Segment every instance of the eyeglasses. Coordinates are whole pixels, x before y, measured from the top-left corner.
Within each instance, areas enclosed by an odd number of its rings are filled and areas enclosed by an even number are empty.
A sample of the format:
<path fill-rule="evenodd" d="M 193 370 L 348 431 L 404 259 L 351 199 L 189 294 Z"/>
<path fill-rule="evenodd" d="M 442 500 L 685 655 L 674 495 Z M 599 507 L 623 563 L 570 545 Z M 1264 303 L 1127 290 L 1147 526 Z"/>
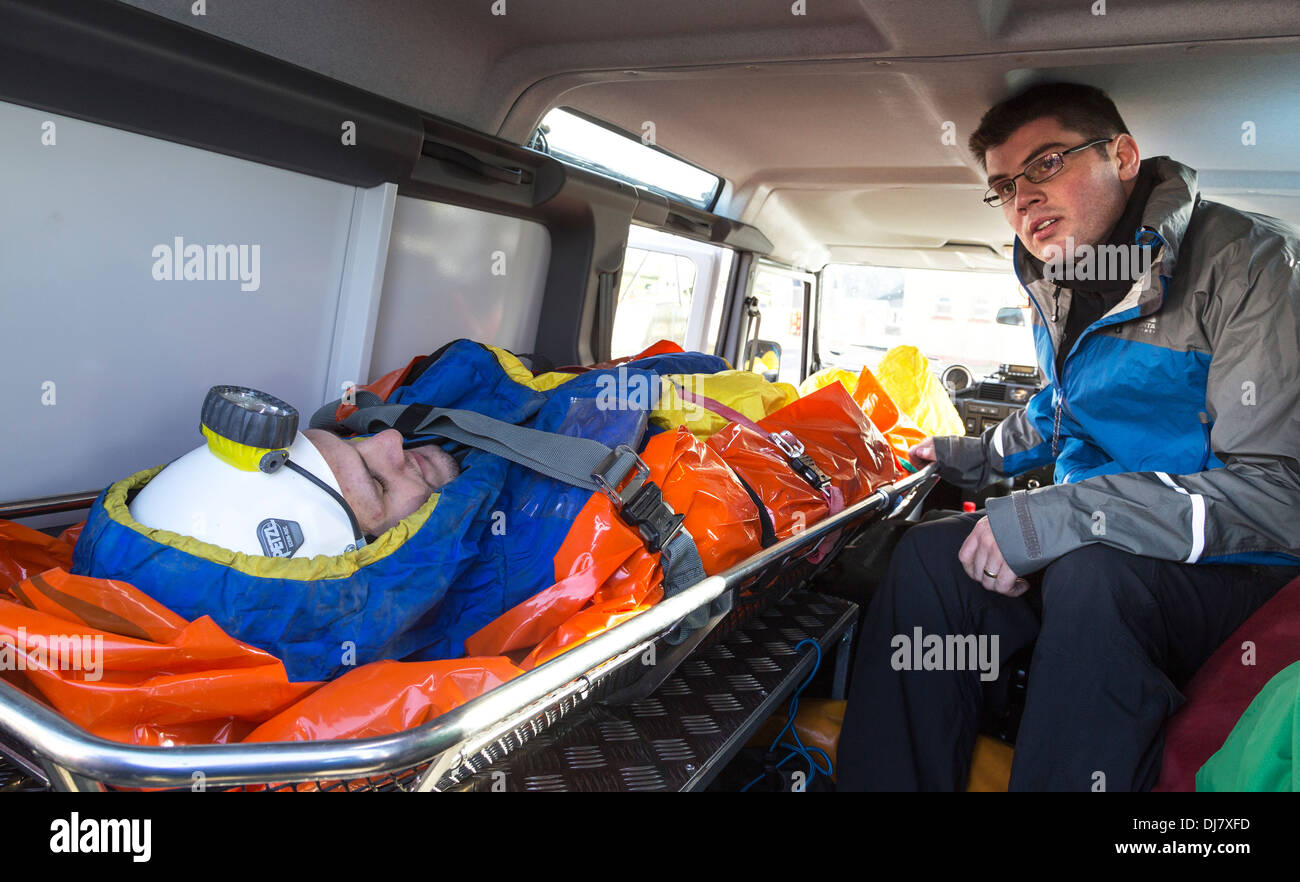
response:
<path fill-rule="evenodd" d="M 1100 144 L 1108 143 L 1118 136 L 1095 140 L 1060 152 L 1054 152 L 1043 155 L 1025 166 L 1021 173 L 1010 178 L 998 181 L 990 187 L 983 198 L 984 203 L 992 207 L 1004 205 L 1015 197 L 1017 190 L 1016 179 L 1023 176 L 1031 183 L 1040 184 L 1045 182 L 1061 172 L 1064 167 L 1064 157 Z"/>

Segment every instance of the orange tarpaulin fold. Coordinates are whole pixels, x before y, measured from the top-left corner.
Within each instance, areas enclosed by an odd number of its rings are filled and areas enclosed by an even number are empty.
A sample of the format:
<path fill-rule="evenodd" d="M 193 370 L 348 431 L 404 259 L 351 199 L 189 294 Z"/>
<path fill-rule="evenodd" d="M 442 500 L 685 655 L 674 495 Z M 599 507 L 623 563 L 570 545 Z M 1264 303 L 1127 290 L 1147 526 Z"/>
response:
<path fill-rule="evenodd" d="M 315 683 L 290 683 L 279 659 L 229 637 L 207 616 L 188 623 L 157 613 L 157 605 L 126 584 L 75 576 L 54 568 L 21 583 L 12 589 L 20 598 L 39 599 L 39 609 L 0 600 L 0 653 L 13 653 L 13 660 L 0 666 L 24 679 L 26 685 L 72 721 L 99 736 L 141 744 L 174 743 L 188 733 L 226 731 L 236 722 L 255 723 L 285 708 L 316 687 Z M 87 624 L 86 619 L 116 626 L 110 631 Z M 96 588 L 103 588 L 104 605 L 95 603 Z"/>
<path fill-rule="evenodd" d="M 897 473 L 885 439 L 839 383 L 833 383 L 804 396 L 756 423 L 767 433 L 790 432 L 804 447 L 806 452 L 841 493 L 846 506 L 868 496 L 876 487 L 894 480 Z M 791 469 L 785 456 L 766 435 L 736 422 L 710 437 L 708 443 L 755 490 L 769 511 L 777 537 L 784 539 L 825 518 L 830 511 L 827 498 Z"/>
<path fill-rule="evenodd" d="M 523 673 L 506 659 L 498 657 L 425 662 L 379 661 L 357 668 L 324 685 L 288 709 L 266 721 L 244 740 L 251 742 L 294 741 L 325 739 L 354 739 L 384 735 L 411 728 L 435 718 Z"/>
<path fill-rule="evenodd" d="M 906 460 L 908 451 L 927 437 L 897 405 L 870 369 L 864 367 L 860 373 L 853 397 L 871 421 L 884 435 L 900 460 Z"/>
<path fill-rule="evenodd" d="M 95 735 L 132 744 L 158 746 L 222 742 L 361 737 L 392 733 L 432 718 L 523 672 L 504 658 L 482 658 L 423 663 L 378 662 L 358 668 L 329 683 L 290 682 L 280 659 L 229 636 L 206 615 L 189 622 L 127 583 L 68 574 L 72 545 L 21 525 L 0 520 L 0 592 L 0 637 L 0 674 Z"/>
<path fill-rule="evenodd" d="M 0 592 L 8 593 L 11 586 L 26 579 L 32 574 L 58 567 L 71 568 L 74 543 L 67 541 L 62 537 L 56 538 L 13 522 L 0 520 Z M 65 531 L 65 536 L 73 529 L 79 530 L 80 525 Z"/>

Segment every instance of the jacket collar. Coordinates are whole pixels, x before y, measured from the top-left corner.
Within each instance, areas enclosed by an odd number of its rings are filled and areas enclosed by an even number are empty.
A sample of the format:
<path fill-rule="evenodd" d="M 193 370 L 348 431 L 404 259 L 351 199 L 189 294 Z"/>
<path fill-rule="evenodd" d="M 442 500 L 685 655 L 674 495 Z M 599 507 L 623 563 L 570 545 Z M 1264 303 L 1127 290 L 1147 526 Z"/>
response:
<path fill-rule="evenodd" d="M 1153 189 L 1142 218 L 1141 227 L 1155 232 L 1164 244 L 1161 273 L 1164 277 L 1172 277 L 1178 253 L 1197 201 L 1197 175 L 1196 171 L 1165 156 L 1152 158 L 1157 182 Z"/>

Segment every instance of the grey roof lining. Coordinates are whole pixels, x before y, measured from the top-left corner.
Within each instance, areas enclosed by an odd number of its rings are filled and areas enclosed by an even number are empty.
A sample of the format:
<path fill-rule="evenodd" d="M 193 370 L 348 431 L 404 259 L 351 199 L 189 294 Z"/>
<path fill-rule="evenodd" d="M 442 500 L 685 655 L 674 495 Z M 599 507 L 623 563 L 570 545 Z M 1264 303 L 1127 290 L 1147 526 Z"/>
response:
<path fill-rule="evenodd" d="M 1279 70 L 1300 75 L 1300 6 L 1291 0 L 1247 0 L 1233 4 L 1230 16 L 1213 1 L 1110 3 L 1105 16 L 1094 16 L 1084 0 L 937 0 L 923 4 L 865 0 L 818 0 L 802 18 L 790 14 L 790 0 L 658 0 L 652 3 L 595 0 L 507 0 L 506 16 L 490 16 L 491 3 L 411 0 L 358 4 L 343 0 L 221 0 L 201 19 L 191 15 L 189 0 L 125 0 L 143 8 L 450 119 L 521 142 L 547 108 L 566 103 L 623 126 L 653 113 L 662 146 L 728 178 L 727 201 L 718 210 L 765 229 L 779 256 L 805 255 L 826 244 L 882 244 L 858 213 L 895 202 L 887 221 L 902 231 L 924 228 L 949 241 L 1006 243 L 1010 233 L 983 218 L 950 211 L 953 190 L 979 190 L 980 173 L 961 145 L 986 105 L 1026 78 L 1056 72 L 1110 87 L 1146 153 L 1169 153 L 1220 178 L 1239 172 L 1265 175 L 1251 184 L 1284 192 L 1275 202 L 1284 208 L 1300 199 L 1291 189 L 1300 149 L 1300 97 L 1293 91 L 1260 89 Z M 1216 58 L 1257 59 L 1275 55 L 1275 65 L 1226 63 L 1229 80 L 1252 87 L 1227 94 L 1269 132 L 1246 156 L 1204 126 L 1224 74 L 1206 72 Z M 892 128 L 869 134 L 844 119 L 846 96 L 858 94 L 861 83 L 864 117 L 890 119 Z M 933 150 L 936 123 L 954 121 L 960 142 L 953 157 Z M 828 88 L 802 93 L 781 80 L 820 76 Z M 770 117 L 800 120 L 787 136 L 773 130 Z M 1130 72 L 1165 69 L 1159 89 Z M 1283 108 L 1260 106 L 1259 97 L 1287 102 Z M 1189 138 L 1188 118 L 1197 120 L 1196 138 Z M 911 199 L 888 196 L 906 187 Z M 752 92 L 736 91 L 748 76 Z"/>

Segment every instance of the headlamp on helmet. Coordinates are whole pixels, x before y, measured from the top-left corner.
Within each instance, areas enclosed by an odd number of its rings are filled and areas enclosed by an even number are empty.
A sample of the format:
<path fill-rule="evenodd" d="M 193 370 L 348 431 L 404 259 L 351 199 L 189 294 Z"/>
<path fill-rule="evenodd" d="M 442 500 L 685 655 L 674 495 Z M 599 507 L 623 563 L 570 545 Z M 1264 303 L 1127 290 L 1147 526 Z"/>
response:
<path fill-rule="evenodd" d="M 366 544 L 356 519 L 326 461 L 308 438 L 297 431 L 299 416 L 296 408 L 267 393 L 241 386 L 213 386 L 202 404 L 200 429 L 207 443 L 171 463 L 149 482 L 129 505 L 133 518 L 145 526 L 172 531 L 242 553 L 275 557 L 309 557 L 321 554 L 334 556 Z"/>

